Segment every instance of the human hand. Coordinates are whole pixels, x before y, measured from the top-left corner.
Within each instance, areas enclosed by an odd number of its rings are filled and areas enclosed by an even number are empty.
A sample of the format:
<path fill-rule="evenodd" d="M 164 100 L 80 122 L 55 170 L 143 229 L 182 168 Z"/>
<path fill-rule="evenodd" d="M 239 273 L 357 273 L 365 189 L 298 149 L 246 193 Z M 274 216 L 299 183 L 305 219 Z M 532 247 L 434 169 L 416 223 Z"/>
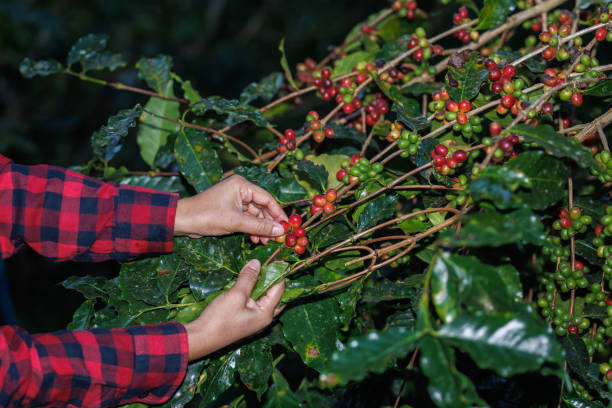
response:
<path fill-rule="evenodd" d="M 285 233 L 280 221 L 287 221 L 287 216 L 271 194 L 240 176 L 235 175 L 192 197 L 179 200 L 175 220 L 175 235 L 187 235 L 193 238 L 198 238 L 206 235 L 210 236 L 222 235 L 240 232 L 251 234 L 251 240 L 255 243 L 262 241 L 265 245 L 270 237 L 279 236 Z"/>
<path fill-rule="evenodd" d="M 193 361 L 224 347 L 234 342 L 257 332 L 269 325 L 274 317 L 281 312 L 276 307 L 281 298 L 284 291 L 284 282 L 280 282 L 269 289 L 265 295 L 256 301 L 249 297 L 258 279 L 261 266 L 259 260 L 251 260 L 244 266 L 232 288 L 216 297 L 204 310 L 197 319 L 185 325 L 188 337 L 189 349 L 189 360 Z"/>

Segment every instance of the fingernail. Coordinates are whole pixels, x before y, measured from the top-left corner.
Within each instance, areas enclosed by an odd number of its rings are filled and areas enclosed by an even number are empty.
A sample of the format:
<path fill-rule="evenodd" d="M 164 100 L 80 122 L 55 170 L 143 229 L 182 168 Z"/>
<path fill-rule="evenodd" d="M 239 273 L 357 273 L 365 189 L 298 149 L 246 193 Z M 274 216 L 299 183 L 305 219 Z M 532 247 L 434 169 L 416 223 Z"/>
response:
<path fill-rule="evenodd" d="M 245 266 L 251 269 L 255 269 L 255 270 L 259 269 L 260 265 L 260 261 L 256 259 L 253 259 L 249 261 Z"/>
<path fill-rule="evenodd" d="M 279 224 L 275 224 L 272 229 L 272 234 L 275 236 L 279 236 L 283 234 L 284 232 L 284 228 Z"/>

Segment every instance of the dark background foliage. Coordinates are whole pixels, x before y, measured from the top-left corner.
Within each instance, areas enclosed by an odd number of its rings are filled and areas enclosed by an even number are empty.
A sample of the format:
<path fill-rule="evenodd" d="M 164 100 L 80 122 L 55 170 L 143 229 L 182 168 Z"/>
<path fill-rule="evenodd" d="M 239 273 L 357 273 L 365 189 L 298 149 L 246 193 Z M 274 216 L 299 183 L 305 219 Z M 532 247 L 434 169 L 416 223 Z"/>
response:
<path fill-rule="evenodd" d="M 109 49 L 123 54 L 131 66 L 141 56 L 153 56 L 161 53 L 173 56 L 176 72 L 193 83 L 202 95 L 221 95 L 235 98 L 245 86 L 270 72 L 280 70 L 278 44 L 284 36 L 289 61 L 293 65 L 309 56 L 317 58 L 326 55 L 330 45 L 339 44 L 350 29 L 369 14 L 385 6 L 386 2 L 367 0 L 308 1 L 286 0 L 176 0 L 156 1 L 94 0 L 90 1 L 62 0 L 32 1 L 0 1 L 0 102 L 2 109 L 0 120 L 0 152 L 22 164 L 46 163 L 63 166 L 83 164 L 91 157 L 89 138 L 111 115 L 138 102 L 145 103 L 147 98 L 83 82 L 67 76 L 27 79 L 21 76 L 17 67 L 24 57 L 64 59 L 68 49 L 78 38 L 88 33 L 104 33 L 110 36 Z M 7 261 L 7 273 L 18 324 L 32 332 L 56 330 L 63 328 L 82 299 L 80 295 L 56 285 L 70 275 L 97 274 L 115 275 L 119 267 L 112 262 L 102 264 L 50 263 L 30 250 L 24 250 Z M 100 73 L 103 79 L 143 87 L 133 68 Z M 115 162 L 136 170 L 146 167 L 143 162 L 134 162 L 133 157 L 139 157 L 136 143 L 128 143 Z"/>

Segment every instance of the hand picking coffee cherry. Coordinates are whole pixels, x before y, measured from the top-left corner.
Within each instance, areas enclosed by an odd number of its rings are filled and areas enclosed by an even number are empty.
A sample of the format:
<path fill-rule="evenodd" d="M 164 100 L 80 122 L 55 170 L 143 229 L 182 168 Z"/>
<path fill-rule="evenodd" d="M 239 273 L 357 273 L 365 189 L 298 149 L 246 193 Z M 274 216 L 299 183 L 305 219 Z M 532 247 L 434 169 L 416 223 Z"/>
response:
<path fill-rule="evenodd" d="M 288 247 L 294 247 L 294 252 L 300 255 L 305 252 L 308 241 L 306 237 L 306 230 L 301 227 L 302 219 L 300 215 L 294 214 L 289 217 L 289 223 L 284 223 L 282 224 L 286 234 L 276 238 L 276 242 L 283 243 Z M 289 234 L 291 227 L 293 230 Z"/>

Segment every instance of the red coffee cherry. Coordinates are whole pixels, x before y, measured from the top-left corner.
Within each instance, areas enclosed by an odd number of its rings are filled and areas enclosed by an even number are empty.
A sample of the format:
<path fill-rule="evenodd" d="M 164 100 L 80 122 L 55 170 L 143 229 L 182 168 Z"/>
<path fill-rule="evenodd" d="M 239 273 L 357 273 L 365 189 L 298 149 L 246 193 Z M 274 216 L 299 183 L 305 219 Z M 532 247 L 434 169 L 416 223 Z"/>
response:
<path fill-rule="evenodd" d="M 281 224 L 283 228 L 285 233 L 289 232 L 289 231 L 291 227 L 289 223 L 285 221 L 280 221 L 280 225 Z"/>
<path fill-rule="evenodd" d="M 323 207 L 327 202 L 326 198 L 321 195 L 316 195 L 313 199 L 313 205 L 320 207 Z"/>
<path fill-rule="evenodd" d="M 509 78 L 509 79 L 513 77 L 514 76 L 516 72 L 516 68 L 514 66 L 510 65 L 509 65 L 504 68 L 503 73 L 504 77 Z"/>
<path fill-rule="evenodd" d="M 306 234 L 306 232 L 304 228 L 299 227 L 294 229 L 294 235 L 299 238 L 302 237 L 304 237 Z"/>
<path fill-rule="evenodd" d="M 439 155 L 445 157 L 448 153 L 448 149 L 445 145 L 439 144 L 435 147 L 434 152 Z"/>
<path fill-rule="evenodd" d="M 299 227 L 302 223 L 302 219 L 300 215 L 294 214 L 289 217 L 289 224 L 295 228 Z"/>
<path fill-rule="evenodd" d="M 326 197 L 325 197 L 328 202 L 330 202 L 330 203 L 335 201 L 337 197 L 337 191 L 334 189 L 328 189 L 326 193 Z"/>
<path fill-rule="evenodd" d="M 567 329 L 568 333 L 573 334 L 578 334 L 579 330 L 578 331 L 578 326 L 574 324 L 570 324 Z"/>
<path fill-rule="evenodd" d="M 296 236 L 292 234 L 288 234 L 286 237 L 285 244 L 289 247 L 293 247 L 295 246 L 297 242 L 297 238 Z"/>

